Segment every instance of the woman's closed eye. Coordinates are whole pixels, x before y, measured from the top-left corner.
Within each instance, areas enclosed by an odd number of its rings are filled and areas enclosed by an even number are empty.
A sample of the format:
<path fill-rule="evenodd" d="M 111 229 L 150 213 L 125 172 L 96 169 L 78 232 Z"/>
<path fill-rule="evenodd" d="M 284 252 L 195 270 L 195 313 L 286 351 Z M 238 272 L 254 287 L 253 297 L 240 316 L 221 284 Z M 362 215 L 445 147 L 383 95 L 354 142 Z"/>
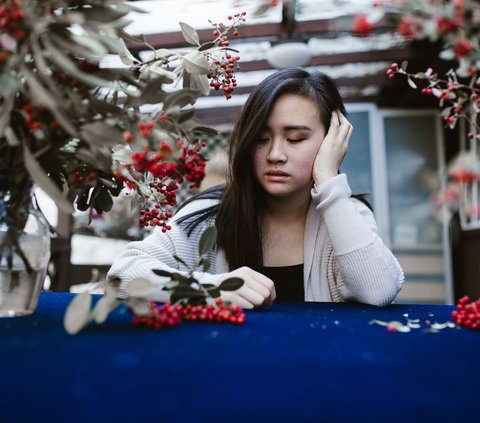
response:
<path fill-rule="evenodd" d="M 257 143 L 262 144 L 268 142 L 270 138 L 267 136 L 261 136 L 257 138 Z"/>
<path fill-rule="evenodd" d="M 307 138 L 304 137 L 291 137 L 287 138 L 287 141 L 293 143 L 295 143 L 303 141 Z"/>

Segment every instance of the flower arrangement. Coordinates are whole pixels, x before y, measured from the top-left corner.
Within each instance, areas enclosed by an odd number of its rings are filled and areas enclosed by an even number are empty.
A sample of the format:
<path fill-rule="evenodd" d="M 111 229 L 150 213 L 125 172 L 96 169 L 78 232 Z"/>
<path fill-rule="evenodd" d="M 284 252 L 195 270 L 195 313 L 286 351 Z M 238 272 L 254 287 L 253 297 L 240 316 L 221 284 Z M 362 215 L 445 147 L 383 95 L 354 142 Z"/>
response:
<path fill-rule="evenodd" d="M 407 61 L 401 64 L 394 63 L 387 71 L 388 78 L 393 78 L 398 75 L 406 78 L 411 88 L 420 90 L 422 94 L 436 98 L 446 127 L 453 129 L 462 119 L 466 125 L 467 138 L 470 144 L 466 151 L 458 155 L 448 166 L 448 180 L 444 189 L 434 198 L 434 205 L 438 208 L 445 204 L 452 210 L 460 210 L 460 217 L 464 228 L 477 227 L 480 217 L 480 199 L 478 191 L 478 183 L 480 179 L 480 162 L 478 154 L 478 142 L 480 138 L 479 114 L 480 104 L 480 3 L 470 0 L 426 0 L 409 1 L 386 1 L 379 4 L 381 11 L 394 10 L 398 20 L 396 31 L 408 40 L 427 40 L 441 44 L 440 59 L 456 61 L 456 69 L 451 69 L 444 75 L 438 75 L 435 69 L 429 68 L 421 72 L 409 72 Z M 374 27 L 374 23 L 368 21 L 368 16 L 362 16 L 356 20 L 355 31 L 361 35 L 367 35 Z"/>
<path fill-rule="evenodd" d="M 245 20 L 245 12 L 229 17 L 228 24 L 212 22 L 212 40 L 201 44 L 197 32 L 186 23 L 179 23 L 185 40 L 194 47 L 188 51 L 176 52 L 165 49 L 153 49 L 142 37 L 130 36 L 125 29 L 130 11 L 144 12 L 125 0 L 2 0 L 0 11 L 0 175 L 7 175 L 11 181 L 2 220 L 19 232 L 25 224 L 24 212 L 30 203 L 29 187 L 35 184 L 44 190 L 64 212 L 71 213 L 74 205 L 78 210 L 101 213 L 110 210 L 114 198 L 126 187 L 132 190 L 134 201 L 142 207 L 140 225 L 169 228 L 170 207 L 176 204 L 176 193 L 183 182 L 196 188 L 204 176 L 205 159 L 202 155 L 203 137 L 217 132 L 199 123 L 192 106 L 200 95 L 207 95 L 211 89 L 223 89 L 226 99 L 230 99 L 236 85 L 235 74 L 240 57 L 229 46 L 229 34 L 237 35 Z M 142 60 L 132 54 L 127 47 L 128 43 L 142 43 L 151 53 L 148 59 Z M 105 66 L 104 59 L 109 55 L 119 56 L 124 65 L 117 68 Z"/>

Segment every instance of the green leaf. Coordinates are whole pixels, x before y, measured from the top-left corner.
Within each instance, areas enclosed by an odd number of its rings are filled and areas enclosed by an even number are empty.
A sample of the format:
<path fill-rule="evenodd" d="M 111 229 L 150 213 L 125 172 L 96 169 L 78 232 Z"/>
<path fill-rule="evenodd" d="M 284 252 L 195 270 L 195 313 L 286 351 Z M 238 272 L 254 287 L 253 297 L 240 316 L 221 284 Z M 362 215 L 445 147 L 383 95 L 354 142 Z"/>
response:
<path fill-rule="evenodd" d="M 181 284 L 185 285 L 186 284 L 190 285 L 193 281 L 194 280 L 192 277 L 188 277 L 183 275 L 175 272 L 171 274 L 172 280 L 176 280 L 177 281 Z"/>
<path fill-rule="evenodd" d="M 181 298 L 203 298 L 205 297 L 205 293 L 191 287 L 185 286 L 178 286 L 178 287 L 174 289 L 174 294 L 180 297 Z"/>
<path fill-rule="evenodd" d="M 213 298 L 215 299 L 220 297 L 221 296 L 221 292 L 220 289 L 216 288 L 214 289 L 212 289 L 208 290 L 208 294 Z"/>
<path fill-rule="evenodd" d="M 400 67 L 403 71 L 407 71 L 406 70 L 408 66 L 408 61 L 403 61 L 400 66 Z"/>
<path fill-rule="evenodd" d="M 216 242 L 217 238 L 217 228 L 214 226 L 209 226 L 202 234 L 199 244 L 199 255 L 202 256 L 212 249 L 214 246 Z"/>
<path fill-rule="evenodd" d="M 171 272 L 159 269 L 152 269 L 153 272 L 158 275 L 164 277 L 169 277 L 171 278 L 173 273 Z"/>
<path fill-rule="evenodd" d="M 210 262 L 206 259 L 202 258 L 199 263 L 200 266 L 202 266 L 204 272 L 208 272 L 208 271 L 210 267 Z"/>
<path fill-rule="evenodd" d="M 224 291 L 234 291 L 238 289 L 243 285 L 244 281 L 243 279 L 237 277 L 233 277 L 223 281 L 218 287 L 219 290 Z"/>
<path fill-rule="evenodd" d="M 187 263 L 182 259 L 179 256 L 175 255 L 174 254 L 174 258 L 180 263 L 186 267 L 188 267 Z"/>
<path fill-rule="evenodd" d="M 89 208 L 90 204 L 89 200 L 90 198 L 90 194 L 89 196 L 90 189 L 88 188 L 82 191 L 78 196 L 76 200 L 76 205 L 77 209 L 81 211 L 85 211 Z"/>
<path fill-rule="evenodd" d="M 201 45 L 198 49 L 198 51 L 203 51 L 208 50 L 214 47 L 215 47 L 215 43 L 211 41 L 210 41 Z"/>
<path fill-rule="evenodd" d="M 105 211 L 106 212 L 110 211 L 113 206 L 113 200 L 108 189 L 102 187 L 96 186 L 93 191 L 92 196 L 92 206 L 98 211 L 96 212 L 101 212 Z"/>
<path fill-rule="evenodd" d="M 66 213 L 71 214 L 74 212 L 73 206 L 65 197 L 54 182 L 49 178 L 31 152 L 26 144 L 24 144 L 23 151 L 25 166 L 34 182 L 45 191 L 45 193 L 51 197 L 59 208 Z"/>
<path fill-rule="evenodd" d="M 184 39 L 190 44 L 195 45 L 200 45 L 198 33 L 197 32 L 194 28 L 187 24 L 183 22 L 179 22 Z"/>

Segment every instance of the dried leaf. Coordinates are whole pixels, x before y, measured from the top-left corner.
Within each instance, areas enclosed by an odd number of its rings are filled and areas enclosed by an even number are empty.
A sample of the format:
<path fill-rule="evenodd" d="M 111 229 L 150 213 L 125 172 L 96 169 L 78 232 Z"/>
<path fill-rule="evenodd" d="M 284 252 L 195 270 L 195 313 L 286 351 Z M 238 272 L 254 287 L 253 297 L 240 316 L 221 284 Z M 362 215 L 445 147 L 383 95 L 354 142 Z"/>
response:
<path fill-rule="evenodd" d="M 20 145 L 21 143 L 11 126 L 8 126 L 4 131 L 4 135 L 9 145 L 10 146 L 15 147 Z"/>
<path fill-rule="evenodd" d="M 164 101 L 164 109 L 167 114 L 171 110 L 177 110 L 189 104 L 192 105 L 194 104 L 198 97 L 198 91 L 194 90 L 190 90 L 184 89 L 167 94 Z"/>
<path fill-rule="evenodd" d="M 152 292 L 155 287 L 155 284 L 149 280 L 145 278 L 137 278 L 132 280 L 125 283 L 125 288 L 127 295 L 134 297 L 146 297 Z"/>
<path fill-rule="evenodd" d="M 150 314 L 152 310 L 147 300 L 146 300 L 142 298 L 133 297 L 129 297 L 131 298 L 127 298 L 126 302 L 127 306 L 131 309 L 134 315 L 139 316 L 146 316 Z"/>
<path fill-rule="evenodd" d="M 210 71 L 210 67 L 207 59 L 203 53 L 199 51 L 195 51 L 186 54 L 182 59 L 182 65 L 185 70 L 186 71 L 193 74 L 208 74 Z"/>
<path fill-rule="evenodd" d="M 218 130 L 214 129 L 215 128 L 201 126 L 197 126 L 192 129 L 192 132 L 197 133 L 199 133 L 211 136 L 215 136 L 219 134 Z"/>
<path fill-rule="evenodd" d="M 93 146 L 100 144 L 106 146 L 112 146 L 120 143 L 123 139 L 121 130 L 109 124 L 104 121 L 97 121 L 92 123 L 88 123 L 82 126 L 80 133 L 80 137 L 89 144 Z"/>
<path fill-rule="evenodd" d="M 88 293 L 83 293 L 76 296 L 70 303 L 65 313 L 64 318 L 64 327 L 67 333 L 73 335 L 77 333 L 90 322 L 90 311 L 92 300 L 92 296 Z"/>
<path fill-rule="evenodd" d="M 388 326 L 388 322 L 375 319 L 373 319 L 369 321 L 369 324 L 375 324 L 381 326 Z"/>
<path fill-rule="evenodd" d="M 410 87 L 414 89 L 418 88 L 417 87 L 417 86 L 414 81 L 410 78 L 408 78 L 407 81 Z"/>
<path fill-rule="evenodd" d="M 121 60 L 125 65 L 131 65 L 139 61 L 135 58 L 127 47 L 123 39 L 120 39 L 121 50 L 118 53 Z"/>
<path fill-rule="evenodd" d="M 203 95 L 208 95 L 210 92 L 210 82 L 206 74 L 187 74 L 190 75 L 189 87 L 193 89 L 198 90 Z"/>
<path fill-rule="evenodd" d="M 187 24 L 183 22 L 179 22 L 184 39 L 190 44 L 195 45 L 200 45 L 198 33 L 197 32 L 194 28 Z"/>
<path fill-rule="evenodd" d="M 25 143 L 23 149 L 25 166 L 34 182 L 41 188 L 52 198 L 60 209 L 66 213 L 71 214 L 74 212 L 72 204 L 68 201 L 52 179 L 49 178 L 33 155 Z"/>
<path fill-rule="evenodd" d="M 92 313 L 92 317 L 97 324 L 101 324 L 105 322 L 110 312 L 114 310 L 119 304 L 119 301 L 114 298 L 108 297 L 103 295 L 96 303 Z"/>

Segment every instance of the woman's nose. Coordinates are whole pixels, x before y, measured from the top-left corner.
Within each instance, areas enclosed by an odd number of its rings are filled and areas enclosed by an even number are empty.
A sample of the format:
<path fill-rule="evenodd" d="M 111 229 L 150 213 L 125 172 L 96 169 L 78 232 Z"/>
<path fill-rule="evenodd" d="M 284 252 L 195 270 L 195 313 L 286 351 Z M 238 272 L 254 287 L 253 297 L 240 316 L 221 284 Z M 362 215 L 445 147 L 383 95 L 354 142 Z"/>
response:
<path fill-rule="evenodd" d="M 267 160 L 273 162 L 282 162 L 286 161 L 286 155 L 281 142 L 275 140 L 270 143 L 268 152 L 267 156 Z"/>

